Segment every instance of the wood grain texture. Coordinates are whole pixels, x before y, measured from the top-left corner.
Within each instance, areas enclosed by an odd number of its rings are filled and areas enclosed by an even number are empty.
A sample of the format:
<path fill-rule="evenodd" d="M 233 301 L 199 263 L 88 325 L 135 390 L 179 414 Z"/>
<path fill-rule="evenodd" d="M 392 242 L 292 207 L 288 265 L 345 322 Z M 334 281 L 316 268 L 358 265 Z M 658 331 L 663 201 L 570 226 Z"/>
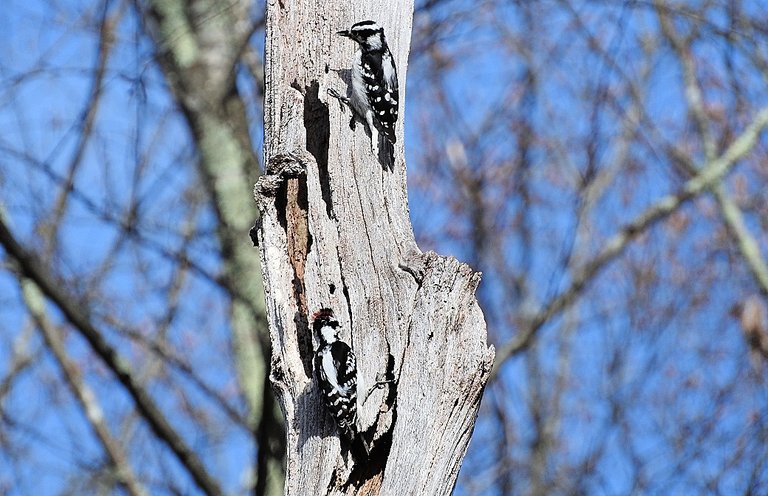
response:
<path fill-rule="evenodd" d="M 341 2 L 336 0 L 287 2 L 268 2 L 266 51 L 265 152 L 267 171 L 256 186 L 255 195 L 263 214 L 258 236 L 261 253 L 273 353 L 271 377 L 287 419 L 286 494 L 448 494 L 452 489 L 472 431 L 481 395 L 493 361 L 493 349 L 486 344 L 485 320 L 474 296 L 480 275 L 455 259 L 422 252 L 416 246 L 409 217 L 401 120 L 398 124 L 393 172 L 388 170 L 371 153 L 366 127 L 359 122 L 354 131 L 349 128 L 350 112 L 327 94 L 329 87 L 346 94 L 354 44 L 334 34 L 360 20 L 373 19 L 383 26 L 399 70 L 401 94 L 400 115 L 404 115 L 403 99 L 413 6 L 412 1 Z M 341 337 L 353 347 L 358 359 L 358 405 L 361 424 L 373 446 L 370 461 L 358 464 L 340 445 L 332 419 L 326 413 L 312 372 L 312 355 L 317 344 L 307 319 L 322 306 L 333 308 L 342 326 Z M 377 388 L 366 400 L 368 389 L 387 376 L 395 381 Z"/>

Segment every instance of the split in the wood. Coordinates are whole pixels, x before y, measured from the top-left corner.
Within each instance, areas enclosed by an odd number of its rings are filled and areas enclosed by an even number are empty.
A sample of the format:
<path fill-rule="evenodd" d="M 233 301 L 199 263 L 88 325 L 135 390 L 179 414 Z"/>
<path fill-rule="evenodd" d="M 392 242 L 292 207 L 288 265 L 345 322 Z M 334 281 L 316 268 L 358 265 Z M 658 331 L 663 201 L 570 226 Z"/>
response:
<path fill-rule="evenodd" d="M 261 229 L 262 221 L 261 216 L 255 220 L 253 225 L 249 231 L 249 236 L 251 240 L 254 247 L 258 247 L 259 243 L 258 234 Z"/>
<path fill-rule="evenodd" d="M 419 286 L 421 285 L 427 270 L 428 255 L 423 253 L 415 248 L 411 248 L 403 257 L 398 266 L 402 270 L 410 274 Z"/>
<path fill-rule="evenodd" d="M 369 389 L 363 402 L 365 404 L 373 392 L 384 386 L 388 386 L 382 403 L 379 407 L 379 411 L 374 421 L 364 434 L 365 438 L 371 440 L 372 449 L 371 452 L 372 457 L 378 453 L 379 454 L 387 452 L 389 448 L 387 439 L 391 439 L 391 434 L 397 418 L 396 405 L 397 394 L 400 371 L 396 372 L 395 367 L 396 367 L 395 358 L 391 353 L 387 352 L 387 360 L 386 371 L 382 374 L 377 374 L 376 383 Z M 389 422 L 384 418 L 388 416 L 392 416 Z"/>

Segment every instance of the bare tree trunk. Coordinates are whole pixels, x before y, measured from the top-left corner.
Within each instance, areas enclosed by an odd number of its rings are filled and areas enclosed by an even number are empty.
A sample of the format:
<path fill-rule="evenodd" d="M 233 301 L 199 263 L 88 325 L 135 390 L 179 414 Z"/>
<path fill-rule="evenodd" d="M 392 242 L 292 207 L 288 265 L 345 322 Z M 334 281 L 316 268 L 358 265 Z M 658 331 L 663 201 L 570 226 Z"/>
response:
<path fill-rule="evenodd" d="M 408 213 L 402 127 L 400 122 L 393 171 L 385 170 L 371 151 L 364 124 L 349 130 L 350 113 L 326 95 L 329 88 L 345 93 L 354 49 L 353 43 L 334 34 L 360 20 L 373 19 L 383 26 L 399 70 L 402 103 L 413 8 L 412 0 L 353 2 L 327 1 L 269 2 L 267 9 L 265 124 L 266 175 L 259 180 L 255 194 L 263 213 L 259 238 L 273 352 L 271 377 L 287 419 L 286 494 L 448 494 L 453 487 L 472 431 L 481 396 L 495 355 L 486 342 L 485 321 L 474 295 L 480 276 L 465 264 L 433 253 L 422 254 L 415 243 Z M 361 427 L 374 442 L 369 463 L 357 463 L 340 445 L 335 427 L 322 405 L 312 368 L 315 339 L 310 329 L 309 316 L 322 307 L 332 307 L 343 326 L 342 338 L 352 346 L 358 358 L 358 404 Z M 370 387 L 385 377 L 395 380 L 366 395 Z"/>

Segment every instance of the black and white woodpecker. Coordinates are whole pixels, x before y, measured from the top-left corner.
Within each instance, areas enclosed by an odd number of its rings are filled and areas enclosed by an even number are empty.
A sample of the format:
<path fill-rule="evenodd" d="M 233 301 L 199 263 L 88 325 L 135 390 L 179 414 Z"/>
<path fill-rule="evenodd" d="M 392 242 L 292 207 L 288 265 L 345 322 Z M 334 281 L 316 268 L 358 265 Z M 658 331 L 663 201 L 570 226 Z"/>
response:
<path fill-rule="evenodd" d="M 340 433 L 356 456 L 367 456 L 368 448 L 359 431 L 357 415 L 357 379 L 356 358 L 354 353 L 348 345 L 339 339 L 339 323 L 331 309 L 324 308 L 314 314 L 312 318 L 313 330 L 319 338 L 320 345 L 315 355 L 315 368 L 325 404 L 329 412 L 334 419 Z"/>
<path fill-rule="evenodd" d="M 340 31 L 336 34 L 353 39 L 358 44 L 351 73 L 351 98 L 347 99 L 333 93 L 338 98 L 350 104 L 353 109 L 367 124 L 371 133 L 371 147 L 374 155 L 378 157 L 379 131 L 382 132 L 389 144 L 394 145 L 396 141 L 395 126 L 398 118 L 399 88 L 396 67 L 384 34 L 383 28 L 373 21 L 367 20 L 356 23 L 348 30 Z"/>

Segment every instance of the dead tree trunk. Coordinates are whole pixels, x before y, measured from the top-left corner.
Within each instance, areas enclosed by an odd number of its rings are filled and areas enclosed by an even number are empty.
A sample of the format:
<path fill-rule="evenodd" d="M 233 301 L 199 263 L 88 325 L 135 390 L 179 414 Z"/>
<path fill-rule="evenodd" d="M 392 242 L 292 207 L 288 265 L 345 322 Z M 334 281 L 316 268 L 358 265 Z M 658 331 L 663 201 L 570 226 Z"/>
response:
<path fill-rule="evenodd" d="M 329 88 L 346 93 L 354 48 L 353 43 L 334 34 L 360 20 L 373 19 L 383 26 L 399 70 L 402 115 L 413 6 L 412 0 L 357 2 L 334 0 L 269 0 L 267 9 L 265 129 L 266 175 L 257 183 L 255 195 L 263 214 L 258 236 L 261 253 L 273 352 L 271 377 L 287 419 L 287 466 L 285 494 L 448 494 L 454 485 L 474 424 L 481 396 L 493 359 L 493 349 L 487 346 L 484 318 L 473 294 L 481 277 L 465 264 L 433 253 L 422 254 L 415 243 L 408 212 L 402 126 L 400 120 L 393 172 L 385 169 L 371 153 L 369 137 L 362 123 L 350 130 L 350 112 L 327 94 Z M 316 343 L 308 321 L 313 312 L 323 307 L 332 307 L 342 325 L 342 337 L 356 351 L 358 367 L 358 405 L 360 422 L 373 446 L 369 463 L 358 463 L 341 447 L 333 421 L 323 407 L 313 371 L 313 355 Z M 366 400 L 367 390 L 385 376 L 395 381 L 375 390 Z"/>

